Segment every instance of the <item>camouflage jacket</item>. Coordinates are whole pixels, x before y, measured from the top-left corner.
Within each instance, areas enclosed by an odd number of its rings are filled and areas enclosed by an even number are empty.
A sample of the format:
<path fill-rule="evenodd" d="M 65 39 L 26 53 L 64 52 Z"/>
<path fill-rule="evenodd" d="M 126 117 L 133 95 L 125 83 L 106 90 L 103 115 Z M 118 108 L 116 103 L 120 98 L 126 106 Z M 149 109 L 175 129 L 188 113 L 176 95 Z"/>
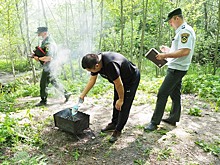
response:
<path fill-rule="evenodd" d="M 54 40 L 49 36 L 47 37 L 43 40 L 41 44 L 41 48 L 45 51 L 47 57 L 48 56 L 53 56 L 51 57 L 55 56 L 56 52 L 56 48 L 57 50 L 56 45 L 56 44 Z"/>
<path fill-rule="evenodd" d="M 47 36 L 42 42 L 40 47 L 45 51 L 47 57 L 48 56 L 54 57 L 56 55 L 57 47 L 55 41 L 51 38 L 53 37 Z M 49 65 L 50 62 L 45 63 L 41 61 L 41 64 L 44 65 Z"/>

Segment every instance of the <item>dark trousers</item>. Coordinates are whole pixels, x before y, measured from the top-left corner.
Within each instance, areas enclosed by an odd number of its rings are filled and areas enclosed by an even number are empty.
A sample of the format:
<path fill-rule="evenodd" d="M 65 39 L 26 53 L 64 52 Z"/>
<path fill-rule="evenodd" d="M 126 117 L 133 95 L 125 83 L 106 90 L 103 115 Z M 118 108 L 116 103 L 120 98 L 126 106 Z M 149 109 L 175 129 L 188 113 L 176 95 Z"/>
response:
<path fill-rule="evenodd" d="M 113 122 L 116 126 L 116 130 L 121 131 L 124 127 L 128 119 L 129 115 L 133 100 L 134 100 L 135 94 L 139 84 L 140 78 L 140 73 L 138 69 L 137 68 L 135 76 L 134 77 L 133 81 L 128 85 L 125 85 L 124 83 L 124 102 L 122 106 L 121 111 L 118 111 L 115 107 L 116 101 L 119 99 L 118 94 L 115 88 L 114 89 L 114 98 L 113 107 L 112 124 Z"/>
<path fill-rule="evenodd" d="M 172 101 L 172 105 L 169 118 L 171 120 L 169 121 L 177 122 L 179 121 L 181 112 L 181 93 L 182 79 L 187 72 L 188 71 L 181 71 L 173 69 L 168 68 L 166 77 L 165 78 L 161 86 L 157 95 L 157 99 L 156 106 L 154 113 L 150 122 L 156 125 L 159 125 L 162 119 L 166 105 L 168 97 L 170 96 Z"/>
<path fill-rule="evenodd" d="M 56 89 L 65 94 L 66 92 L 66 90 L 64 90 L 63 86 L 57 82 L 55 78 L 54 78 L 50 75 L 50 71 L 47 71 L 43 69 L 40 82 L 40 92 L 41 100 L 46 102 L 47 101 L 48 91 L 47 93 L 47 88 L 50 82 L 55 88 L 56 86 Z"/>

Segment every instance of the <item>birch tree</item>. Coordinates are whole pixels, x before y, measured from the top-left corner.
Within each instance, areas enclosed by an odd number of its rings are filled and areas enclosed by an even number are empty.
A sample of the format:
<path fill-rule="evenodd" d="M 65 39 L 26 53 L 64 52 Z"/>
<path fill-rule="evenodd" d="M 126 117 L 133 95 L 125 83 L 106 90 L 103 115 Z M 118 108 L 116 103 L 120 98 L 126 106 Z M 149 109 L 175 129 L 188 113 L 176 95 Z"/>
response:
<path fill-rule="evenodd" d="M 217 28 L 216 41 L 215 58 L 214 56 L 214 69 L 213 73 L 215 76 L 217 69 L 217 67 L 220 67 L 220 58 L 219 60 L 220 55 L 218 54 L 220 54 L 219 37 L 220 33 L 219 35 L 220 27 L 220 0 L 219 0 L 218 5 L 218 22 L 217 26 L 218 24 Z"/>
<path fill-rule="evenodd" d="M 146 0 L 143 0 L 142 3 L 143 7 L 142 9 L 143 13 L 142 24 L 141 39 L 140 51 L 140 55 L 138 57 L 138 67 L 140 71 L 141 69 L 142 57 L 144 54 L 144 50 L 143 50 L 144 48 L 145 30 L 147 14 L 148 4 L 148 0 L 144 1 Z"/>
<path fill-rule="evenodd" d="M 25 19 L 26 27 L 26 31 L 27 45 L 27 49 L 30 55 L 32 52 L 30 39 L 29 30 L 29 26 L 28 11 L 28 5 L 27 0 L 23 0 L 24 8 Z M 32 69 L 33 79 L 35 85 L 37 81 L 36 78 L 36 74 L 35 67 L 33 63 L 32 59 L 28 58 L 30 64 Z"/>

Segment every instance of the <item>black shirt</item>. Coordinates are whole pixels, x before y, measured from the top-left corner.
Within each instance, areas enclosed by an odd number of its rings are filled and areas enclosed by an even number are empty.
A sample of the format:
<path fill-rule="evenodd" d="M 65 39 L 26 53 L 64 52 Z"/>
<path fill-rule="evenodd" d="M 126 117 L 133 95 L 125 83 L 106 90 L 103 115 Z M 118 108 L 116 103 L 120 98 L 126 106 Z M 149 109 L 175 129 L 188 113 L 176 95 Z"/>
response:
<path fill-rule="evenodd" d="M 102 67 L 100 71 L 95 73 L 91 72 L 91 75 L 97 75 L 98 73 L 104 78 L 108 79 L 109 82 L 113 83 L 113 81 L 117 79 L 120 76 L 124 85 L 126 85 L 130 84 L 135 77 L 136 75 L 135 73 L 137 68 L 136 67 L 136 66 L 122 55 L 118 53 L 112 52 L 104 52 L 100 54 L 102 55 L 102 57 L 101 59 L 102 63 Z"/>

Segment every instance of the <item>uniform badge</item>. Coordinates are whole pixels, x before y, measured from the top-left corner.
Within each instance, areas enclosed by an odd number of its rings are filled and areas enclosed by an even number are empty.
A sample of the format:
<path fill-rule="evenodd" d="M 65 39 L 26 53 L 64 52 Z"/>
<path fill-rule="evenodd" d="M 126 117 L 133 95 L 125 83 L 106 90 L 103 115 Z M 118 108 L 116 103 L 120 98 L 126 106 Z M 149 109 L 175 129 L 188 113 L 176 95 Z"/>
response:
<path fill-rule="evenodd" d="M 182 33 L 181 36 L 181 41 L 182 43 L 186 43 L 188 40 L 188 38 L 190 34 L 188 33 Z"/>
<path fill-rule="evenodd" d="M 45 49 L 48 53 L 49 49 L 49 45 L 47 45 L 49 44 L 45 45 Z"/>

